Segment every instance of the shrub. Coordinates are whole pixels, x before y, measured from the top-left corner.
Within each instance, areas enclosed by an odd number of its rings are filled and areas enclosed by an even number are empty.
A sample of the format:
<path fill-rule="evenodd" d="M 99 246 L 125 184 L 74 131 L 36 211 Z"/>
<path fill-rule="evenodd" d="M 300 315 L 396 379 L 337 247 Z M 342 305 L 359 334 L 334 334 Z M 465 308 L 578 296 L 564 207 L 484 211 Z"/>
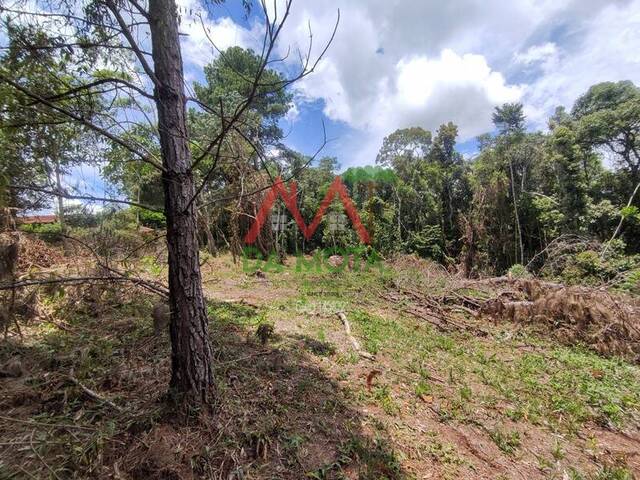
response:
<path fill-rule="evenodd" d="M 602 256 L 600 252 L 593 250 L 586 250 L 575 254 L 569 257 L 561 274 L 561 279 L 568 284 L 576 284 L 597 285 L 608 282 L 618 278 L 635 269 L 640 268 L 640 256 L 636 255 L 624 255 L 625 245 L 621 240 L 617 240 L 611 243 L 606 255 Z"/>
<path fill-rule="evenodd" d="M 636 268 L 628 273 L 619 288 L 622 290 L 627 291 L 633 294 L 640 295 L 640 268 Z"/>
<path fill-rule="evenodd" d="M 428 225 L 419 232 L 412 232 L 408 243 L 409 251 L 417 253 L 420 256 L 424 258 L 430 258 L 440 262 L 444 256 L 444 249 L 442 243 L 442 232 L 439 226 L 433 225 Z"/>
<path fill-rule="evenodd" d="M 140 221 L 142 225 L 152 228 L 161 229 L 166 228 L 166 218 L 163 212 L 159 212 L 151 211 L 144 209 L 138 209 Z"/>
<path fill-rule="evenodd" d="M 48 242 L 56 242 L 62 240 L 62 228 L 60 223 L 54 223 L 50 224 L 25 224 L 20 226 L 20 230 L 29 233 L 37 234 L 39 237 Z"/>
<path fill-rule="evenodd" d="M 529 278 L 532 276 L 531 275 L 526 268 L 526 267 L 520 264 L 515 264 L 508 269 L 508 274 L 513 278 L 519 279 L 522 278 Z"/>

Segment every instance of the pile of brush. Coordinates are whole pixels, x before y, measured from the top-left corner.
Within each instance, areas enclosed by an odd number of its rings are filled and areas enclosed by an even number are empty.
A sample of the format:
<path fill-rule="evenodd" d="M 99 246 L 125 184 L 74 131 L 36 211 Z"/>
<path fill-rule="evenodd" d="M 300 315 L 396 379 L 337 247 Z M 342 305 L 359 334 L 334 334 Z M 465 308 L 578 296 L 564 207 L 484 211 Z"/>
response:
<path fill-rule="evenodd" d="M 605 290 L 585 287 L 567 287 L 557 284 L 532 280 L 509 281 L 509 290 L 503 292 L 496 298 L 487 301 L 482 305 L 481 314 L 497 319 L 529 324 L 544 331 L 565 344 L 582 344 L 605 356 L 621 356 L 640 364 L 640 300 L 629 297 L 611 293 Z"/>
<path fill-rule="evenodd" d="M 63 262 L 64 256 L 62 250 L 51 246 L 34 235 L 30 235 L 21 233 L 18 234 L 14 233 L 14 235 L 19 235 L 19 245 L 20 245 L 17 268 L 17 272 L 26 272 L 33 269 L 42 269 L 49 268 L 55 265 Z"/>

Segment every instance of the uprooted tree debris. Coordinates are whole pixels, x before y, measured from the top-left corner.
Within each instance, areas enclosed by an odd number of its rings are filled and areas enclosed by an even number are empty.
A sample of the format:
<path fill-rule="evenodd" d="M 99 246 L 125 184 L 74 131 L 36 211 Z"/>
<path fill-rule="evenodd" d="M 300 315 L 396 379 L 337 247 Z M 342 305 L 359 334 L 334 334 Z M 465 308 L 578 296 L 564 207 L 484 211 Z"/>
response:
<path fill-rule="evenodd" d="M 426 321 L 443 331 L 459 330 L 482 336 L 488 335 L 478 324 L 478 320 L 483 317 L 496 321 L 507 321 L 530 326 L 541 333 L 551 336 L 562 343 L 569 345 L 581 344 L 605 356 L 621 356 L 636 363 L 640 362 L 640 301 L 634 297 L 612 292 L 602 287 L 569 286 L 537 279 L 513 279 L 507 276 L 476 280 L 453 281 L 451 287 L 437 295 L 405 286 L 395 285 L 395 289 L 383 295 L 385 299 L 396 304 L 404 299 L 410 300 L 401 308 L 403 312 Z"/>

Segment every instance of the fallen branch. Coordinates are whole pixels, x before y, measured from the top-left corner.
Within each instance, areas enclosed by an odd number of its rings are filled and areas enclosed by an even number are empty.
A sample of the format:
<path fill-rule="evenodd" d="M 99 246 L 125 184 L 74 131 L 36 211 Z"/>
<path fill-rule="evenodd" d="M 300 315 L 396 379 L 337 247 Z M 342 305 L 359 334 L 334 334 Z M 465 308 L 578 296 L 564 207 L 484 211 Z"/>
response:
<path fill-rule="evenodd" d="M 150 284 L 150 283 L 137 278 L 132 278 L 116 276 L 86 276 L 84 277 L 68 277 L 60 278 L 38 279 L 20 281 L 13 283 L 0 285 L 0 290 L 7 290 L 29 286 L 53 284 L 66 283 L 100 282 L 128 282 L 148 289 L 161 296 L 168 296 L 167 292 L 162 289 L 161 287 Z"/>
<path fill-rule="evenodd" d="M 87 395 L 95 400 L 103 403 L 120 412 L 122 411 L 122 408 L 118 406 L 111 401 L 103 397 L 87 387 L 74 377 L 68 374 L 67 379 L 73 383 L 77 386 Z"/>
<path fill-rule="evenodd" d="M 0 420 L 14 422 L 28 425 L 32 425 L 53 428 L 76 429 L 90 431 L 96 431 L 98 428 L 69 424 L 49 423 L 43 422 L 39 422 L 31 420 L 23 420 L 4 416 L 0 416 Z"/>
<path fill-rule="evenodd" d="M 240 357 L 230 360 L 223 362 L 219 362 L 213 365 L 213 369 L 217 368 L 246 360 L 255 358 L 261 356 L 266 356 L 275 352 L 270 350 L 268 351 L 262 351 L 252 354 Z"/>
<path fill-rule="evenodd" d="M 34 454 L 35 454 L 40 461 L 47 469 L 53 476 L 56 480 L 61 480 L 60 476 L 59 476 L 53 468 L 46 462 L 42 456 L 33 445 L 33 438 L 35 433 L 35 429 L 31 433 L 29 441 L 29 445 Z"/>
<path fill-rule="evenodd" d="M 452 327 L 457 330 L 470 332 L 483 337 L 489 336 L 489 332 L 475 326 L 464 324 L 460 324 L 444 316 L 435 315 L 429 312 L 412 310 L 413 309 L 404 309 L 403 311 L 412 315 L 420 319 L 428 322 L 435 326 L 440 330 L 444 332 L 450 331 L 452 328 L 447 327 Z M 429 316 L 433 318 L 433 321 Z"/>
<path fill-rule="evenodd" d="M 410 296 L 419 303 L 423 303 L 417 308 L 403 308 L 402 311 L 431 324 L 444 333 L 454 329 L 471 332 L 481 336 L 488 336 L 489 332 L 475 326 L 464 324 L 460 324 L 447 317 L 445 312 L 436 301 L 424 296 L 420 296 L 418 292 L 408 290 L 402 293 Z M 474 317 L 477 317 L 477 313 L 466 307 L 458 305 L 447 309 L 455 309 L 457 308 L 470 314 Z M 397 298 L 390 297 L 382 294 L 381 297 L 393 302 L 399 302 Z M 426 308 L 437 311 L 434 313 Z"/>
<path fill-rule="evenodd" d="M 99 267 L 115 275 L 120 278 L 126 279 L 134 283 L 139 286 L 167 299 L 169 296 L 169 289 L 163 285 L 156 282 L 148 281 L 138 277 L 134 277 L 111 267 L 102 261 L 100 255 L 88 244 L 82 240 L 68 235 L 63 235 L 63 237 L 76 242 L 88 250 L 94 257 Z M 154 241 L 159 237 L 155 237 Z"/>
<path fill-rule="evenodd" d="M 340 319 L 345 329 L 345 331 L 353 346 L 356 351 L 360 356 L 369 360 L 373 360 L 376 358 L 371 354 L 362 350 L 360 345 L 356 338 L 352 334 L 350 325 L 346 316 L 344 312 L 338 311 L 340 312 L 335 312 Z"/>

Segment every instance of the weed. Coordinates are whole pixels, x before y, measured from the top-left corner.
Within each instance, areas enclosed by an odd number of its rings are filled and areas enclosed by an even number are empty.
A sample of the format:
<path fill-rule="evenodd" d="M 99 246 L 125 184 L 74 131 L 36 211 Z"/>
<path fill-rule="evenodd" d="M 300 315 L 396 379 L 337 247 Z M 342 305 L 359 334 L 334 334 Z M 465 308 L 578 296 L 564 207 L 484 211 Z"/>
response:
<path fill-rule="evenodd" d="M 420 397 L 428 395 L 430 395 L 432 391 L 430 384 L 423 380 L 420 380 L 415 386 L 415 392 L 416 396 Z"/>
<path fill-rule="evenodd" d="M 390 389 L 388 385 L 381 385 L 383 386 L 378 386 L 374 389 L 373 394 L 374 399 L 378 401 L 383 410 L 389 415 L 397 415 L 400 411 L 399 407 L 394 400 L 391 393 Z"/>
<path fill-rule="evenodd" d="M 513 431 L 509 432 L 497 428 L 490 431 L 489 436 L 502 452 L 507 453 L 505 454 L 513 455 L 521 445 L 520 436 L 519 431 Z"/>
<path fill-rule="evenodd" d="M 472 397 L 472 393 L 473 393 L 470 387 L 465 385 L 459 391 L 460 396 L 461 400 L 466 402 L 470 401 Z"/>
<path fill-rule="evenodd" d="M 557 439 L 551 451 L 554 460 L 559 461 L 563 459 L 564 459 L 565 455 L 560 443 Z"/>
<path fill-rule="evenodd" d="M 321 356 L 330 356 L 334 354 L 336 350 L 335 346 L 330 342 L 322 340 L 317 340 L 311 337 L 303 336 L 302 338 L 305 348 L 310 351 L 316 355 Z"/>
<path fill-rule="evenodd" d="M 449 443 L 439 441 L 436 432 L 430 432 L 429 435 L 430 439 L 427 452 L 430 456 L 440 463 L 452 465 L 462 465 L 464 462 L 456 452 L 456 447 Z"/>
<path fill-rule="evenodd" d="M 631 472 L 626 467 L 616 466 L 605 466 L 598 472 L 594 478 L 594 480 L 633 480 L 633 476 Z"/>

